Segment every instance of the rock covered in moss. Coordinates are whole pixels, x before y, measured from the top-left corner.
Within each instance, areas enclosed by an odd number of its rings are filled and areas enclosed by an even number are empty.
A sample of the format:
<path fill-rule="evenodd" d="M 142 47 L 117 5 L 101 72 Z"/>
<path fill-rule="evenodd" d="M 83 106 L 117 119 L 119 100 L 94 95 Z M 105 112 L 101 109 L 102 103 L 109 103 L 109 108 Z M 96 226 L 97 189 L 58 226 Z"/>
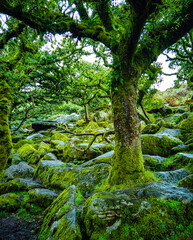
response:
<path fill-rule="evenodd" d="M 37 150 L 41 156 L 42 156 L 47 153 L 48 153 L 48 152 L 50 149 L 50 145 L 44 142 L 41 142 L 39 145 L 38 150 Z"/>
<path fill-rule="evenodd" d="M 60 140 L 51 140 L 50 143 L 51 143 L 51 147 L 54 148 L 59 149 L 57 150 L 62 151 L 62 149 L 65 145 L 65 142 L 64 142 Z"/>
<path fill-rule="evenodd" d="M 58 197 L 58 194 L 55 192 L 48 189 L 40 188 L 36 188 L 31 190 L 28 192 L 30 198 L 30 202 L 33 203 L 34 203 L 41 207 L 45 209 L 45 208 L 49 207 L 51 203 L 52 203 L 54 199 Z"/>
<path fill-rule="evenodd" d="M 20 203 L 21 205 L 19 198 L 19 196 L 14 193 L 9 193 L 7 194 L 1 195 L 0 198 L 0 211 L 6 211 L 10 212 L 15 211 L 20 208 Z"/>
<path fill-rule="evenodd" d="M 172 148 L 182 143 L 180 140 L 171 136 L 171 137 L 163 135 L 156 134 L 154 135 L 151 134 L 141 135 L 142 150 L 143 154 L 155 155 L 162 156 L 168 156 L 170 153 Z"/>
<path fill-rule="evenodd" d="M 42 158 L 40 159 L 42 160 L 46 160 L 57 161 L 58 160 L 54 154 L 52 153 L 48 153 Z"/>
<path fill-rule="evenodd" d="M 89 144 L 87 143 L 83 143 L 76 145 L 72 143 L 69 143 L 63 147 L 63 158 L 65 162 L 72 162 L 75 160 L 81 161 L 82 160 L 88 161 L 101 155 L 114 149 L 114 146 L 111 144 L 93 143 L 91 147 L 87 150 Z M 84 151 L 85 150 L 87 151 Z"/>
<path fill-rule="evenodd" d="M 188 189 L 192 191 L 193 191 L 193 174 L 192 174 L 188 176 L 187 176 L 181 180 L 178 184 L 179 187 L 183 187 Z"/>
<path fill-rule="evenodd" d="M 177 138 L 178 138 L 180 133 L 180 129 L 178 128 L 174 128 L 176 129 L 162 127 L 162 128 L 159 129 L 158 133 L 161 135 L 165 135 L 170 137 L 171 136 Z"/>
<path fill-rule="evenodd" d="M 36 164 L 40 161 L 41 157 L 41 154 L 37 151 L 35 151 L 30 157 L 28 160 L 28 163 L 34 165 L 32 164 Z"/>
<path fill-rule="evenodd" d="M 57 122 L 55 121 L 37 121 L 32 123 L 32 127 L 36 132 L 42 130 L 44 130 L 57 127 Z"/>
<path fill-rule="evenodd" d="M 31 144 L 35 143 L 31 140 L 23 139 L 14 144 L 14 149 L 18 149 L 24 145 L 25 144 Z"/>
<path fill-rule="evenodd" d="M 175 155 L 175 157 L 174 162 L 179 163 L 185 164 L 187 165 L 188 163 L 192 164 L 193 162 L 193 154 L 189 153 L 179 153 Z"/>
<path fill-rule="evenodd" d="M 26 137 L 27 140 L 31 140 L 35 138 L 36 139 L 41 139 L 45 136 L 44 135 L 40 133 L 36 133 L 31 135 L 30 135 Z"/>
<path fill-rule="evenodd" d="M 82 167 L 86 167 L 101 163 L 104 163 L 111 164 L 111 159 L 114 153 L 114 150 L 113 150 L 111 151 L 110 151 L 101 155 L 82 164 L 81 165 Z"/>
<path fill-rule="evenodd" d="M 172 184 L 165 182 L 158 182 L 135 188 L 119 190 L 112 192 L 98 193 L 87 199 L 82 212 L 82 217 L 86 231 L 86 235 L 88 239 L 95 240 L 99 239 L 114 240 L 120 239 L 122 240 L 129 239 L 127 240 L 140 239 L 160 239 L 160 236 L 166 237 L 174 231 L 177 231 L 179 224 L 186 225 L 187 221 L 191 222 L 193 218 L 192 212 L 193 198 L 193 193 L 183 188 L 179 188 Z"/>
<path fill-rule="evenodd" d="M 164 157 L 156 156 L 152 156 L 147 154 L 143 154 L 144 164 L 144 165 L 148 167 L 152 170 L 154 170 L 160 167 L 162 162 L 166 159 Z"/>
<path fill-rule="evenodd" d="M 14 181 L 10 181 L 5 183 L 1 183 L 0 186 L 0 195 L 13 192 L 22 191 L 26 190 L 27 189 L 25 185 L 21 183 L 16 182 L 13 180 Z"/>
<path fill-rule="evenodd" d="M 20 177 L 23 178 L 28 178 L 33 177 L 34 171 L 35 171 L 33 167 L 29 166 L 26 162 L 20 162 L 19 164 L 10 166 L 5 172 L 4 174 L 4 178 L 8 179 L 12 179 Z"/>
<path fill-rule="evenodd" d="M 158 172 L 155 173 L 155 176 L 158 178 L 160 178 L 165 181 L 173 183 L 177 183 L 181 180 L 189 175 L 186 169 L 182 168 L 184 169 L 180 169 L 172 171 Z"/>
<path fill-rule="evenodd" d="M 145 126 L 142 131 L 142 134 L 155 134 L 160 128 L 161 127 L 157 124 L 149 124 Z"/>
<path fill-rule="evenodd" d="M 11 155 L 10 153 L 8 160 L 8 164 L 10 162 L 12 164 L 16 164 L 22 161 L 24 161 L 18 156 L 17 152 L 11 152 Z"/>
<path fill-rule="evenodd" d="M 41 161 L 36 170 L 36 175 L 45 185 L 53 187 L 60 189 L 64 189 L 69 187 L 71 185 L 76 185 L 77 187 L 84 195 L 92 192 L 94 188 L 100 181 L 108 176 L 110 167 L 109 165 L 104 163 L 100 164 L 96 164 L 90 167 L 83 167 L 79 166 L 75 167 L 68 167 L 68 165 L 60 166 L 59 164 L 57 168 L 55 165 L 48 165 L 45 161 Z"/>
<path fill-rule="evenodd" d="M 42 240 L 46 239 L 61 240 L 68 239 L 75 240 L 79 240 L 83 239 L 81 233 L 79 222 L 77 219 L 78 218 L 76 204 L 75 205 L 77 191 L 76 190 L 75 186 L 71 185 L 68 189 L 65 189 L 54 201 L 46 211 L 46 213 L 41 229 L 39 237 Z"/>
<path fill-rule="evenodd" d="M 186 141 L 191 138 L 193 137 L 193 115 L 190 116 L 186 119 L 181 122 L 180 127 L 180 132 L 182 136 L 184 141 Z"/>
<path fill-rule="evenodd" d="M 66 134 L 54 131 L 55 132 L 52 132 L 51 140 L 58 140 L 64 142 L 68 141 L 69 139 L 66 135 Z"/>
<path fill-rule="evenodd" d="M 36 188 L 38 188 L 42 187 L 42 184 L 36 180 L 35 180 L 32 178 L 17 178 L 11 181 L 11 182 L 22 185 L 22 186 L 26 186 L 24 187 L 28 190 Z"/>
<path fill-rule="evenodd" d="M 36 149 L 32 146 L 34 145 L 29 144 L 25 144 L 17 150 L 17 152 L 20 158 L 25 159 L 27 158 L 35 152 L 36 152 Z"/>
<path fill-rule="evenodd" d="M 191 148 L 187 145 L 185 144 L 180 144 L 176 146 L 171 149 L 171 154 L 179 153 L 180 152 L 187 151 Z"/>

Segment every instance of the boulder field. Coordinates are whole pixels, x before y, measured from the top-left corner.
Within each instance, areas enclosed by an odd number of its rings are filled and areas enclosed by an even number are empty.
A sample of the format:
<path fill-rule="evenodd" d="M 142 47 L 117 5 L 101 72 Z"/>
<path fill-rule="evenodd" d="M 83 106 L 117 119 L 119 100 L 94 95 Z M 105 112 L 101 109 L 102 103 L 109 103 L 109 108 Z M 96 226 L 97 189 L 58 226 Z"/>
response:
<path fill-rule="evenodd" d="M 188 239 L 193 233 L 193 136 L 192 128 L 193 124 L 193 114 L 181 111 L 178 117 L 179 121 L 175 124 L 176 114 L 168 114 L 161 120 L 157 120 L 152 124 L 146 125 L 142 130 L 142 149 L 146 176 L 153 176 L 149 182 L 143 183 L 133 181 L 117 186 L 108 186 L 108 177 L 111 166 L 111 161 L 114 151 L 114 135 L 101 135 L 97 133 L 112 131 L 112 122 L 107 118 L 103 121 L 86 123 L 82 120 L 73 120 L 67 132 L 61 124 L 70 118 L 66 117 L 55 120 L 53 125 L 49 120 L 46 128 L 44 123 L 33 124 L 35 131 L 17 135 L 20 137 L 13 137 L 13 149 L 3 176 L 3 180 L 0 186 L 0 211 L 5 214 L 14 214 L 21 218 L 28 216 L 32 219 L 38 216 L 42 218 L 42 222 L 38 236 L 38 240 L 100 240 L 175 239 Z M 56 125 L 57 121 L 60 121 L 60 126 Z"/>

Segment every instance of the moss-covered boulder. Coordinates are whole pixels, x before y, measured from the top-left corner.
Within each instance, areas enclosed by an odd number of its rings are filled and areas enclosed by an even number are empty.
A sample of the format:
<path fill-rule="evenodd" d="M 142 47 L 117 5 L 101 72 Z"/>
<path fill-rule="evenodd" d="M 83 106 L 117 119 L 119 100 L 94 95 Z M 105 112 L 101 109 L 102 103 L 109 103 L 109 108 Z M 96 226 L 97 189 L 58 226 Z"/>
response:
<path fill-rule="evenodd" d="M 102 154 L 110 151 L 114 149 L 114 146 L 110 144 L 106 144 L 96 143 L 92 144 L 92 146 L 87 150 L 89 144 L 87 143 L 83 143 L 76 145 L 69 143 L 63 147 L 63 160 L 66 162 L 73 162 L 78 160 L 79 161 L 83 160 L 87 161 L 97 157 L 98 156 L 102 155 Z"/>
<path fill-rule="evenodd" d="M 94 188 L 100 181 L 108 176 L 110 167 L 109 164 L 102 163 L 100 164 L 96 164 L 90 167 L 83 167 L 79 166 L 75 167 L 66 167 L 69 165 L 58 165 L 58 167 L 54 165 L 47 165 L 48 161 L 42 160 L 39 164 L 36 170 L 36 174 L 35 174 L 46 186 L 50 186 L 54 188 L 61 189 L 63 189 L 62 190 L 67 188 L 71 185 L 75 185 L 77 188 L 83 195 L 88 194 L 92 192 Z"/>
<path fill-rule="evenodd" d="M 31 144 L 35 143 L 31 140 L 23 139 L 17 142 L 18 143 L 13 144 L 14 149 L 18 149 L 24 145 L 27 144 Z"/>
<path fill-rule="evenodd" d="M 10 212 L 15 211 L 20 208 L 21 203 L 20 202 L 19 196 L 14 193 L 10 193 L 2 195 L 0 197 L 0 211 L 5 211 Z"/>
<path fill-rule="evenodd" d="M 41 142 L 39 146 L 37 151 L 38 151 L 41 156 L 44 155 L 49 152 L 50 148 L 50 145 L 44 142 Z"/>
<path fill-rule="evenodd" d="M 66 134 L 58 132 L 54 132 L 56 131 L 52 132 L 51 140 L 59 140 L 63 142 L 65 142 L 69 140 L 69 139 Z"/>
<path fill-rule="evenodd" d="M 188 190 L 166 182 L 156 182 L 144 186 L 127 189 L 121 189 L 113 192 L 97 193 L 90 197 L 86 200 L 75 186 L 72 185 L 61 193 L 45 211 L 45 215 L 39 236 L 40 240 L 50 239 L 57 240 L 70 239 L 75 240 L 84 239 L 97 240 L 101 239 L 110 240 L 122 240 L 145 239 L 143 240 L 163 239 L 172 236 L 173 232 L 178 233 L 178 231 L 183 232 L 193 219 L 193 194 Z"/>
<path fill-rule="evenodd" d="M 175 157 L 174 162 L 179 163 L 186 165 L 189 164 L 193 164 L 193 154 L 189 153 L 179 153 L 175 155 Z"/>
<path fill-rule="evenodd" d="M 46 153 L 48 154 L 44 155 L 44 157 L 40 159 L 43 160 L 47 160 L 56 161 L 57 160 L 56 156 L 52 153 Z"/>
<path fill-rule="evenodd" d="M 179 225 L 183 226 L 183 230 L 190 224 L 193 219 L 193 212 L 192 208 L 193 204 L 193 193 L 185 189 L 176 187 L 177 186 L 165 182 L 155 183 L 141 187 L 115 191 L 110 193 L 98 193 L 88 199 L 83 208 L 82 214 L 85 230 L 85 239 L 96 240 L 100 239 L 111 240 L 125 240 L 142 239 L 146 240 L 153 239 L 165 239 L 173 234 L 173 232 L 177 233 L 179 231 Z"/>
<path fill-rule="evenodd" d="M 156 177 L 168 182 L 174 183 L 178 183 L 181 180 L 189 175 L 186 169 L 182 168 L 183 169 L 180 169 L 172 171 L 168 171 L 156 172 L 155 175 Z"/>
<path fill-rule="evenodd" d="M 185 144 L 180 144 L 176 146 L 171 149 L 171 154 L 175 154 L 181 152 L 185 152 L 189 150 L 190 148 L 191 147 Z"/>
<path fill-rule="evenodd" d="M 160 135 L 165 135 L 170 137 L 170 136 L 178 138 L 180 133 L 180 129 L 178 128 L 173 129 L 171 128 L 161 127 L 157 133 L 162 134 Z"/>
<path fill-rule="evenodd" d="M 90 133 L 94 132 L 99 129 L 99 127 L 97 123 L 92 121 L 91 120 L 87 126 L 86 125 L 85 132 L 92 132 Z"/>
<path fill-rule="evenodd" d="M 32 123 L 32 127 L 36 132 L 42 130 L 46 130 L 52 128 L 56 128 L 58 124 L 57 123 L 56 121 L 37 121 Z"/>
<path fill-rule="evenodd" d="M 170 153 L 172 148 L 182 143 L 180 140 L 171 136 L 171 137 L 165 135 L 157 134 L 153 135 L 151 134 L 141 135 L 142 150 L 143 154 L 155 155 L 162 156 L 168 156 Z"/>
<path fill-rule="evenodd" d="M 188 176 L 187 176 L 180 181 L 179 181 L 178 185 L 179 187 L 183 187 L 188 189 L 192 191 L 193 191 L 193 174 L 192 174 Z"/>
<path fill-rule="evenodd" d="M 62 152 L 63 147 L 65 146 L 65 142 L 64 142 L 60 140 L 52 140 L 50 141 L 51 145 L 52 148 L 56 148 L 59 152 Z"/>
<path fill-rule="evenodd" d="M 7 179 L 21 178 L 28 178 L 33 177 L 33 176 L 35 169 L 27 164 L 28 163 L 22 162 L 18 163 L 20 164 L 10 166 L 5 172 L 4 174 L 4 178 Z"/>
<path fill-rule="evenodd" d="M 144 163 L 145 167 L 147 167 L 151 170 L 156 170 L 160 169 L 161 165 L 162 161 L 163 163 L 165 159 L 164 157 L 156 156 L 149 155 L 147 154 L 143 154 Z"/>
<path fill-rule="evenodd" d="M 33 154 L 35 151 L 36 153 L 36 150 L 33 145 L 29 144 L 25 144 L 17 150 L 17 152 L 19 156 L 21 159 L 25 159 L 29 158 L 29 156 Z"/>
<path fill-rule="evenodd" d="M 26 190 L 27 189 L 25 185 L 24 184 L 13 181 L 8 181 L 10 182 L 2 183 L 0 185 L 0 195 L 13 192 L 22 191 Z"/>
<path fill-rule="evenodd" d="M 46 212 L 41 229 L 39 236 L 39 239 L 42 240 L 50 239 L 57 240 L 79 240 L 84 239 L 82 236 L 81 231 L 82 225 L 80 228 L 80 214 L 78 214 L 76 201 L 77 201 L 79 194 L 76 189 L 75 186 L 71 185 L 68 189 L 65 189 L 54 201 L 46 210 Z"/>
<path fill-rule="evenodd" d="M 28 140 L 33 140 L 31 139 L 40 140 L 45 137 L 44 136 L 44 135 L 40 133 L 37 133 L 30 135 L 25 138 Z"/>
<path fill-rule="evenodd" d="M 186 119 L 181 122 L 180 127 L 180 132 L 184 141 L 186 141 L 191 138 L 193 137 L 193 115 L 190 116 Z"/>
<path fill-rule="evenodd" d="M 157 131 L 158 133 L 158 131 L 160 128 L 159 124 L 149 124 L 145 126 L 142 131 L 142 134 L 155 134 Z"/>
<path fill-rule="evenodd" d="M 41 157 L 41 154 L 37 151 L 35 151 L 30 157 L 27 162 L 29 162 L 27 163 L 34 165 L 32 164 L 36 164 L 40 161 Z"/>
<path fill-rule="evenodd" d="M 30 198 L 30 202 L 35 204 L 39 206 L 44 209 L 50 206 L 50 205 L 54 200 L 54 199 L 58 197 L 58 194 L 55 192 L 48 189 L 40 188 L 36 188 L 31 190 L 28 192 Z"/>

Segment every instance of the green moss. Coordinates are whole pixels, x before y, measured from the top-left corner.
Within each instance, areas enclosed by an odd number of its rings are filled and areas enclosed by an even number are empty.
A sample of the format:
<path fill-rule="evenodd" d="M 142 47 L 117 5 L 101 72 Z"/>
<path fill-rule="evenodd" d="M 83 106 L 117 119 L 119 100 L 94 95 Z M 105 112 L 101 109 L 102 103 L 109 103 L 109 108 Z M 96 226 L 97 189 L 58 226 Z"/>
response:
<path fill-rule="evenodd" d="M 0 195 L 3 194 L 9 193 L 11 192 L 15 192 L 23 190 L 26 190 L 26 186 L 18 181 L 17 180 L 13 180 L 5 183 L 1 183 L 0 186 Z"/>
<path fill-rule="evenodd" d="M 143 158 L 141 150 L 141 148 L 134 148 L 130 149 L 124 146 L 119 148 L 118 143 L 115 147 L 115 151 L 113 156 L 112 159 L 112 167 L 109 176 L 109 183 L 112 185 L 117 184 L 121 184 L 125 182 L 130 181 L 130 176 L 133 175 L 137 176 L 139 172 L 139 174 L 144 172 Z"/>
<path fill-rule="evenodd" d="M 42 156 L 47 153 L 50 149 L 50 145 L 43 142 L 42 141 L 38 148 L 38 150 L 37 150 L 40 155 Z"/>
<path fill-rule="evenodd" d="M 100 158 L 96 159 L 93 161 L 92 160 L 87 162 L 85 162 L 84 167 L 88 167 L 98 164 L 102 163 L 111 164 L 112 162 L 112 157 L 108 157 L 104 158 Z"/>
<path fill-rule="evenodd" d="M 41 158 L 41 154 L 37 151 L 35 151 L 30 157 L 28 161 L 29 164 L 37 164 L 40 160 Z"/>
<path fill-rule="evenodd" d="M 190 138 L 193 137 L 193 116 L 191 116 L 181 122 L 180 127 L 180 132 L 182 136 L 184 141 L 186 141 Z"/>
<path fill-rule="evenodd" d="M 76 123 L 76 126 L 81 127 L 79 126 L 84 126 L 86 123 L 86 121 L 82 119 L 80 121 L 79 119 Z"/>
<path fill-rule="evenodd" d="M 80 228 L 77 224 L 76 227 L 76 229 L 73 229 L 73 227 L 70 227 L 70 223 L 65 219 L 67 218 L 62 218 L 57 227 L 57 231 L 56 232 L 54 235 L 54 236 L 53 240 L 69 240 L 69 236 L 71 240 L 81 240 L 82 238 L 80 230 Z"/>
<path fill-rule="evenodd" d="M 65 142 L 69 140 L 68 136 L 67 138 L 65 134 L 57 132 L 53 132 L 53 134 L 51 138 L 51 140 L 59 140 Z"/>
<path fill-rule="evenodd" d="M 73 168 L 63 168 L 61 167 L 44 169 L 46 168 L 41 169 L 40 165 L 39 164 L 36 170 L 35 176 L 39 178 L 46 186 L 50 186 L 54 188 L 61 189 L 65 189 L 69 187 L 71 185 L 76 185 L 78 190 L 84 195 L 93 191 L 95 186 L 104 178 L 107 177 L 109 170 L 109 166 L 105 164 L 99 164 L 86 168 L 79 168 L 81 167 Z"/>
<path fill-rule="evenodd" d="M 54 239 L 69 239 L 70 234 L 72 234 L 72 236 L 75 236 L 75 232 L 72 231 L 72 228 L 69 228 L 70 224 L 66 222 L 66 218 L 64 217 L 68 212 L 74 208 L 74 203 L 71 199 L 72 195 L 74 196 L 74 189 L 72 188 L 68 188 L 70 189 L 65 189 L 51 205 L 46 209 L 45 214 L 44 220 L 42 225 L 39 237 L 39 239 L 46 239 L 53 234 L 51 232 L 50 228 L 54 222 L 60 223 L 57 225 L 57 229 L 54 233 Z M 76 226 L 76 231 L 77 229 L 76 235 L 79 236 L 80 234 L 80 230 L 78 226 Z M 73 237 L 72 239 L 77 239 Z"/>
<path fill-rule="evenodd" d="M 148 202 L 148 207 L 144 209 L 141 208 L 141 201 L 133 201 L 134 205 L 130 208 L 128 207 L 122 206 L 118 203 L 119 208 L 117 209 L 116 214 L 121 216 L 121 220 L 115 229 L 111 231 L 107 230 L 109 226 L 108 221 L 104 221 L 98 214 L 102 215 L 100 205 L 94 207 L 94 211 L 92 210 L 94 202 L 97 203 L 97 201 L 104 206 L 104 216 L 106 212 L 110 213 L 111 205 L 114 203 L 116 207 L 115 197 L 96 194 L 96 195 L 88 199 L 83 210 L 84 221 L 87 232 L 88 237 L 93 240 L 97 240 L 101 237 L 107 240 L 137 240 L 142 239 L 146 240 L 153 239 L 157 240 L 162 239 L 169 239 L 175 233 L 179 231 L 184 231 L 184 229 L 186 233 L 186 228 L 190 226 L 190 222 L 193 220 L 192 209 L 192 203 L 186 204 L 173 200 L 158 200 L 155 198 L 149 198 L 147 204 Z M 115 224 L 116 219 L 109 225 Z M 102 201 L 98 201 L 101 199 Z"/>
<path fill-rule="evenodd" d="M 17 152 L 20 158 L 25 159 L 27 158 L 35 152 L 36 152 L 36 150 L 32 145 L 28 144 L 25 144 L 17 150 Z"/>
<path fill-rule="evenodd" d="M 24 145 L 25 144 L 34 144 L 33 140 L 29 140 L 23 139 L 19 141 L 13 145 L 14 147 L 14 149 L 18 149 Z"/>
<path fill-rule="evenodd" d="M 99 127 L 97 123 L 92 121 L 91 120 L 85 129 L 86 132 L 92 132 L 97 130 L 98 128 L 99 130 Z"/>
<path fill-rule="evenodd" d="M 77 207 L 84 201 L 84 197 L 80 191 L 76 191 L 75 194 L 75 204 Z"/>
<path fill-rule="evenodd" d="M 0 196 L 0 211 L 4 210 L 9 211 L 13 211 L 17 210 L 20 206 L 20 203 L 19 196 L 14 193 L 8 193 L 10 194 L 5 194 Z"/>
<path fill-rule="evenodd" d="M 9 88 L 6 82 L 5 81 L 1 81 L 0 90 L 0 150 L 0 180 L 1 180 L 3 172 L 4 169 L 7 162 L 7 160 L 11 151 L 12 147 L 11 133 L 10 132 L 8 120 L 9 118 L 9 111 L 10 101 L 9 93 Z"/>
<path fill-rule="evenodd" d="M 178 186 L 182 187 L 187 188 L 192 191 L 193 191 L 193 174 L 191 175 L 186 177 L 181 180 L 178 184 Z"/>
<path fill-rule="evenodd" d="M 146 134 L 148 135 L 143 135 L 141 136 L 142 142 L 142 150 L 143 154 L 146 154 L 162 156 L 168 156 L 170 153 L 172 148 L 182 143 L 180 140 L 176 139 L 170 138 L 164 135 L 154 135 Z"/>
<path fill-rule="evenodd" d="M 76 150 L 76 148 L 75 147 L 70 145 L 71 144 L 68 144 L 64 146 L 63 149 L 63 158 L 65 162 L 73 162 L 74 159 L 81 160 L 83 160 L 83 156 L 84 152 Z"/>
<path fill-rule="evenodd" d="M 101 181 L 99 185 L 96 186 L 95 191 L 96 192 L 104 192 L 108 191 L 109 192 L 114 191 L 120 189 L 125 189 L 133 187 L 139 186 L 145 183 L 149 183 L 157 181 L 157 179 L 154 174 L 153 172 L 147 170 L 142 173 L 136 173 L 128 176 L 124 183 L 120 184 L 115 184 L 113 185 L 109 183 L 109 179 L 108 178 Z"/>

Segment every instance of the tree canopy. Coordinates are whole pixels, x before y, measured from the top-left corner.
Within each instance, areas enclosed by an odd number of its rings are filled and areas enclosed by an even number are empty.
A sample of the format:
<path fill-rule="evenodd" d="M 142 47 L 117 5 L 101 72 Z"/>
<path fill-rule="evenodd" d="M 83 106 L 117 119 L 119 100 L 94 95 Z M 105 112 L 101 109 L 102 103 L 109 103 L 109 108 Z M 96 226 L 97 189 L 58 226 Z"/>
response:
<path fill-rule="evenodd" d="M 93 41 L 102 43 L 109 49 L 112 56 L 112 73 L 111 82 L 112 104 L 114 116 L 115 138 L 116 142 L 115 149 L 115 153 L 112 162 L 112 168 L 109 180 L 110 184 L 117 184 L 128 181 L 134 175 L 140 178 L 144 173 L 143 160 L 141 147 L 140 134 L 140 124 L 137 115 L 136 107 L 137 101 L 137 87 L 138 81 L 141 76 L 150 66 L 164 50 L 170 46 L 192 29 L 193 25 L 193 0 L 127 0 L 123 3 L 116 6 L 112 5 L 110 0 L 89 0 L 85 1 L 75 0 L 64 1 L 54 0 L 37 0 L 39 1 L 30 0 L 26 1 L 22 0 L 5 0 L 0 3 L 0 12 L 19 20 L 21 24 L 25 24 L 31 28 L 36 29 L 38 34 L 50 33 L 55 34 L 69 34 L 72 38 L 76 38 L 80 41 L 86 38 L 92 39 Z"/>

